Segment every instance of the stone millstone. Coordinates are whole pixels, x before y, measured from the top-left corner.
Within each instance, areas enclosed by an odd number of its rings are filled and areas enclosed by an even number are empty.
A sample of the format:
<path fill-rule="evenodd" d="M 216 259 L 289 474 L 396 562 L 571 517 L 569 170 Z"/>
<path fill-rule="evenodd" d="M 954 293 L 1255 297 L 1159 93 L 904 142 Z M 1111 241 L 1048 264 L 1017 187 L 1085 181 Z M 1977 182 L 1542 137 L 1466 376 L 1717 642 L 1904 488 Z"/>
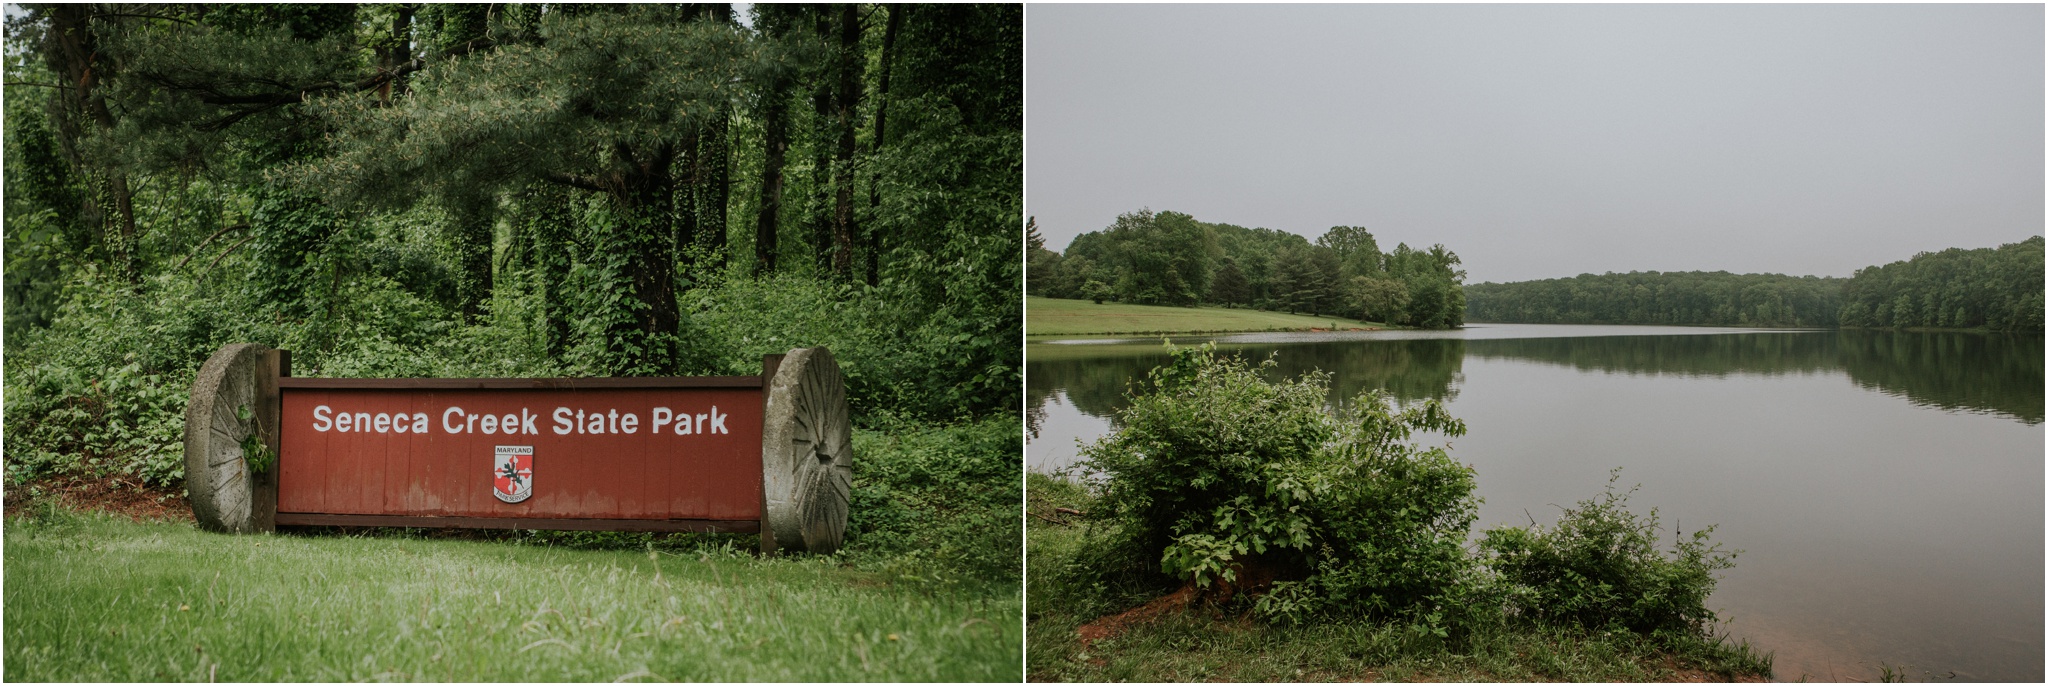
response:
<path fill-rule="evenodd" d="M 274 529 L 276 466 L 261 475 L 252 475 L 243 454 L 243 438 L 258 433 L 274 450 L 276 446 L 275 409 L 279 351 L 255 344 L 231 344 L 217 351 L 199 371 L 188 403 L 185 436 L 186 488 L 197 522 L 205 529 L 234 533 L 268 531 Z"/>
<path fill-rule="evenodd" d="M 840 369 L 828 348 L 817 347 L 791 350 L 783 359 L 769 386 L 763 439 L 764 501 L 764 526 L 771 534 L 775 549 L 831 554 L 841 545 L 849 511 L 852 465 L 850 414 Z"/>

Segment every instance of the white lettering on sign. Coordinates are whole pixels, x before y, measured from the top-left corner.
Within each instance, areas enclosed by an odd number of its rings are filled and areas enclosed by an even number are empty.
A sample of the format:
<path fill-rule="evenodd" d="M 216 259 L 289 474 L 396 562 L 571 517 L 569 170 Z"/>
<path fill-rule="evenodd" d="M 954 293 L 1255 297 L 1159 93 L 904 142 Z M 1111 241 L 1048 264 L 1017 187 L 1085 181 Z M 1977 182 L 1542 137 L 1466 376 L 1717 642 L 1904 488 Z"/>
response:
<path fill-rule="evenodd" d="M 431 425 L 427 413 L 361 413 L 337 412 L 328 405 L 318 405 L 312 412 L 312 428 L 317 432 L 366 433 L 430 433 Z M 538 416 L 526 408 L 502 415 L 472 414 L 457 405 L 442 410 L 440 425 L 445 434 L 474 433 L 539 435 Z M 603 410 L 558 407 L 551 413 L 553 434 L 634 434 L 640 429 L 641 419 L 636 413 L 622 413 L 615 408 Z M 711 406 L 708 413 L 679 412 L 667 407 L 654 407 L 651 413 L 649 431 L 658 434 L 667 428 L 673 435 L 729 434 L 725 422 L 729 415 L 720 412 L 717 406 Z"/>

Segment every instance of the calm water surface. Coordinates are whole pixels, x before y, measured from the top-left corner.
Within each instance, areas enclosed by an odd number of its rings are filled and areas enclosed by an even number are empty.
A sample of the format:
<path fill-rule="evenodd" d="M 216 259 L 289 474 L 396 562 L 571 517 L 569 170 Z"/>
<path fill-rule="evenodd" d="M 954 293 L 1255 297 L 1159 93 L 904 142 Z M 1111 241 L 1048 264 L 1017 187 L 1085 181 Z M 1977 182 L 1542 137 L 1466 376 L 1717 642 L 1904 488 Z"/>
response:
<path fill-rule="evenodd" d="M 1475 325 L 1462 331 L 1265 334 L 1177 339 L 1180 345 L 1214 339 L 1223 350 L 1277 361 L 1283 375 L 1318 369 L 1334 373 L 1334 396 L 1382 387 L 1402 400 L 1442 398 L 1471 431 L 1452 443 L 1452 456 L 1475 467 L 1482 504 L 1475 528 L 1554 521 L 1558 508 L 1599 493 L 1610 468 L 1623 466 L 1623 482 L 1642 485 L 1630 502 L 1688 531 L 1715 523 L 1716 540 L 1743 551 L 1710 602 L 1736 635 L 1775 653 L 1779 680 L 1871 680 L 1881 664 L 1906 668 L 1915 679 L 2042 682 L 2044 555 L 2043 337 L 2039 336 L 1548 325 Z M 1073 464 L 1077 445 L 1110 432 L 1127 383 L 1166 358 L 1158 340 L 1033 341 L 1026 354 L 1030 468 L 1050 473 Z"/>

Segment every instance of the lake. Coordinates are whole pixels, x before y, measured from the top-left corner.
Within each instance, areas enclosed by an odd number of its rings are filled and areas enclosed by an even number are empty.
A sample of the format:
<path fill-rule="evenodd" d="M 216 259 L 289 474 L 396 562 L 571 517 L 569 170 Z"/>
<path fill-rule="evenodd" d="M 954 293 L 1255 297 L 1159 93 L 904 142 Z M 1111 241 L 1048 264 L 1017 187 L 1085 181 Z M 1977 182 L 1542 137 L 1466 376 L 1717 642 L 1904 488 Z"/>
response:
<path fill-rule="evenodd" d="M 1333 373 L 1333 399 L 1380 387 L 1403 401 L 1437 398 L 1470 427 L 1449 452 L 1475 469 L 1482 503 L 1474 532 L 1498 525 L 1554 522 L 1559 508 L 1599 494 L 1611 468 L 1622 467 L 1622 485 L 1642 484 L 1630 503 L 1640 513 L 1656 506 L 1665 525 L 1688 531 L 1716 524 L 1714 540 L 1742 552 L 1710 601 L 1731 634 L 1775 653 L 1779 680 L 1874 680 L 1881 665 L 1906 669 L 1910 680 L 2043 681 L 2044 552 L 2043 336 L 2033 335 L 1494 324 L 1454 331 L 1335 332 L 1176 337 L 1177 345 L 1214 341 L 1225 351 L 1275 360 L 1282 375 L 1318 369 Z M 1034 341 L 1027 345 L 1028 465 L 1041 473 L 1070 468 L 1080 443 L 1110 432 L 1127 384 L 1167 358 L 1159 339 Z"/>

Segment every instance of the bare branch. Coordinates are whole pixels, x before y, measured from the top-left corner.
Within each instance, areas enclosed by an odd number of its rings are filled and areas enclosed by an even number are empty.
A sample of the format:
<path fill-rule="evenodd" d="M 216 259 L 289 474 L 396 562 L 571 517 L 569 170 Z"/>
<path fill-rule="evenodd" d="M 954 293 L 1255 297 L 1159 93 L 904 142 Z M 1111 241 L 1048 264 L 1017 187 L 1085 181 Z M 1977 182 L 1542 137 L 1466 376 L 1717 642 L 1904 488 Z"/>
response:
<path fill-rule="evenodd" d="M 544 172 L 543 177 L 546 181 L 594 192 L 606 192 L 606 190 L 593 180 L 578 175 L 556 172 Z"/>
<path fill-rule="evenodd" d="M 256 235 L 252 233 L 251 235 L 245 238 L 226 249 L 211 262 L 199 278 L 203 282 L 210 273 L 225 257 L 253 239 Z"/>
<path fill-rule="evenodd" d="M 188 25 L 197 25 L 197 23 L 187 19 L 157 15 L 102 12 L 93 15 L 93 19 L 115 17 L 152 19 L 182 23 Z"/>
<path fill-rule="evenodd" d="M 217 238 L 233 230 L 250 228 L 250 223 L 245 222 L 223 227 L 215 232 L 193 248 L 190 254 L 176 266 L 175 270 L 182 270 L 204 247 Z"/>

